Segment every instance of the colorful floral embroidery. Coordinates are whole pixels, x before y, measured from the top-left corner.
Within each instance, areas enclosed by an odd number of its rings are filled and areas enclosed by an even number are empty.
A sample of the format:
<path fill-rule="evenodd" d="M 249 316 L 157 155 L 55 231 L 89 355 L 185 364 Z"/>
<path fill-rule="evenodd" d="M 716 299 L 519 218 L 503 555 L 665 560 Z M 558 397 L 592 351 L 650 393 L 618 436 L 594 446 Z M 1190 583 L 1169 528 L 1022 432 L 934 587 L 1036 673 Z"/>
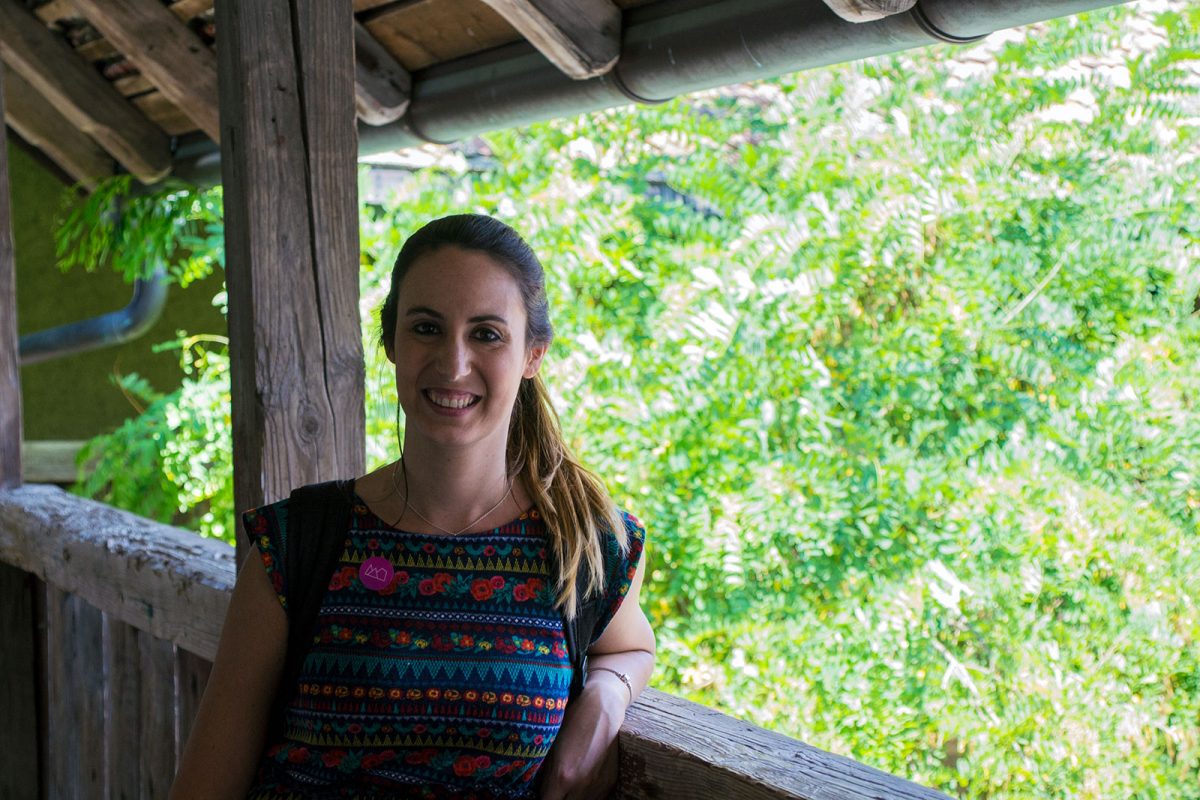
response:
<path fill-rule="evenodd" d="M 552 745 L 565 712 L 571 671 L 549 565 L 549 541 L 536 511 L 488 533 L 449 537 L 405 533 L 390 528 L 359 502 L 355 508 L 342 559 L 331 577 L 313 634 L 313 646 L 302 667 L 295 693 L 286 713 L 284 737 L 265 751 L 251 798 L 305 797 L 321 786 L 321 797 L 497 798 L 530 796 L 537 771 Z M 245 514 L 246 529 L 253 533 L 276 594 L 285 606 L 286 500 Z M 644 537 L 640 523 L 628 515 L 629 551 L 610 569 L 607 607 L 597 627 L 597 637 L 618 609 L 636 570 Z M 370 557 L 387 558 L 394 570 L 392 580 L 378 591 L 367 588 L 359 578 L 359 566 Z"/>

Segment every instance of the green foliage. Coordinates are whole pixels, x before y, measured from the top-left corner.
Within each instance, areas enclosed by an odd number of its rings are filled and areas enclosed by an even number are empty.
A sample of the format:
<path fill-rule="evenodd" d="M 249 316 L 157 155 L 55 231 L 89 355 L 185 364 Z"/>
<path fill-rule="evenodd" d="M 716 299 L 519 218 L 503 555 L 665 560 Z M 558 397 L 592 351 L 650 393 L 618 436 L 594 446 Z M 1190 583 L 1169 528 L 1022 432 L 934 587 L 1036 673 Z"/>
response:
<path fill-rule="evenodd" d="M 83 203 L 76 205 L 60 224 L 56 238 L 60 266 L 64 271 L 78 266 L 90 271 L 109 264 L 128 281 L 148 277 L 159 264 L 167 266 L 170 277 L 182 287 L 224 265 L 224 235 L 221 187 L 203 190 L 175 180 L 166 181 L 152 192 L 133 192 L 133 176 L 124 175 L 105 180 Z"/>
<path fill-rule="evenodd" d="M 128 420 L 113 432 L 91 439 L 77 457 L 80 465 L 91 463 L 91 468 L 73 490 L 156 520 L 199 529 L 203 534 L 232 542 L 234 535 L 228 341 L 220 336 L 185 336 L 181 331 L 178 339 L 156 349 L 178 349 L 185 376 L 181 386 L 169 394 L 158 393 L 136 374 L 115 378 L 115 382 L 133 403 L 142 405 L 139 416 Z"/>
<path fill-rule="evenodd" d="M 1195 597 L 1200 525 L 1200 316 L 1192 312 L 1200 290 L 1200 159 L 1200 10 L 1177 2 L 1119 8 L 996 35 L 970 48 L 939 47 L 689 96 L 659 107 L 613 110 L 484 137 L 482 166 L 443 150 L 438 164 L 412 175 L 392 204 L 364 208 L 362 284 L 368 389 L 368 458 L 374 465 L 393 457 L 396 427 L 391 370 L 376 343 L 374 318 L 400 241 L 429 218 L 467 209 L 510 219 L 545 259 L 557 332 L 545 369 L 572 446 L 649 526 L 651 567 L 643 598 L 659 637 L 658 685 L 815 744 L 968 798 L 1200 798 L 1200 614 Z M 148 401 L 145 428 L 99 445 L 107 475 L 145 463 L 196 414 L 211 434 L 184 434 L 164 487 L 128 485 L 111 499 L 176 514 L 185 483 L 227 473 L 217 395 L 156 397 L 129 381 L 126 390 Z M 217 360 L 194 376 L 226 387 Z"/>
<path fill-rule="evenodd" d="M 227 341 L 223 337 L 192 336 L 180 331 L 176 340 L 155 347 L 156 351 L 178 349 L 185 378 L 181 386 L 169 394 L 160 394 L 136 373 L 112 378 L 114 383 L 140 412 L 116 430 L 91 440 L 78 456 L 79 466 L 88 465 L 74 491 L 164 522 L 197 527 L 203 534 L 234 541 Z M 169 279 L 184 287 L 224 266 L 224 232 L 221 188 L 201 189 L 171 180 L 151 192 L 134 192 L 131 175 L 109 178 L 61 222 L 56 238 L 61 269 L 81 267 L 89 271 L 106 265 L 130 280 L 147 277 L 159 264 L 166 265 Z M 213 302 L 224 308 L 223 292 Z"/>

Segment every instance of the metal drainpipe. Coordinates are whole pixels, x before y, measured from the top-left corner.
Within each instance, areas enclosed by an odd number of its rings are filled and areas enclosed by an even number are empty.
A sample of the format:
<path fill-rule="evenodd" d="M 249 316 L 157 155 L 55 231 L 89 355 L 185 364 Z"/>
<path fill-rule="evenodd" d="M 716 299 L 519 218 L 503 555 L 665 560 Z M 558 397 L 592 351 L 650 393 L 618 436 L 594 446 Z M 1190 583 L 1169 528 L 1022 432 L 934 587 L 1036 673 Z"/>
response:
<path fill-rule="evenodd" d="M 20 365 L 25 366 L 76 353 L 122 343 L 142 335 L 157 321 L 165 304 L 168 290 L 165 268 L 159 264 L 148 278 L 135 280 L 132 297 L 128 304 L 120 310 L 21 336 L 18 344 Z"/>
<path fill-rule="evenodd" d="M 795 71 L 942 42 L 970 42 L 995 30 L 1117 4 L 1114 0 L 920 0 L 911 11 L 867 23 L 850 23 L 839 18 L 820 0 L 666 0 L 625 12 L 621 56 L 612 72 L 583 82 L 566 77 L 526 42 L 516 43 L 419 71 L 413 77 L 412 101 L 406 116 L 381 128 L 359 124 L 359 153 L 365 155 L 433 142 L 447 143 L 485 132 L 637 102 L 656 103 L 686 93 L 728 84 L 769 78 Z M 220 182 L 219 153 L 209 140 L 194 140 L 176 154 L 175 175 L 204 185 Z"/>

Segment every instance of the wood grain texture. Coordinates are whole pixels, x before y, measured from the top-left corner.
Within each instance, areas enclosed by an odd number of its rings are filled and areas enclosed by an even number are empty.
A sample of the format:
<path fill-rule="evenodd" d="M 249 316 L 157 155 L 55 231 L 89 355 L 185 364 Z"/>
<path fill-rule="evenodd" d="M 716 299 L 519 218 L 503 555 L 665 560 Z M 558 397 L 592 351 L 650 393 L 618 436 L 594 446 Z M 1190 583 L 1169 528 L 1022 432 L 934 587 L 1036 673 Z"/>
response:
<path fill-rule="evenodd" d="M 479 0 L 417 0 L 382 8 L 363 15 L 362 22 L 377 40 L 409 71 L 520 40 L 522 36 L 503 17 Z"/>
<path fill-rule="evenodd" d="M 655 798 L 659 800 L 688 800 L 699 797 L 726 797 L 741 800 L 834 800 L 950 800 L 945 795 L 864 765 L 734 719 L 707 707 L 648 688 L 630 709 L 620 734 L 621 798 Z"/>
<path fill-rule="evenodd" d="M 4 678 L 0 685 L 0 718 L 5 722 L 0 727 L 0 797 L 13 800 L 35 800 L 39 797 L 38 724 L 36 701 L 38 686 L 35 652 L 36 633 L 34 613 L 32 576 L 22 570 L 0 563 L 0 673 Z"/>
<path fill-rule="evenodd" d="M 143 182 L 155 182 L 170 171 L 171 159 L 168 137 L 128 102 L 64 41 L 47 29 L 41 21 L 16 0 L 0 0 L 0 56 L 76 127 L 94 139 Z"/>
<path fill-rule="evenodd" d="M 141 772 L 137 750 L 142 738 L 143 719 L 141 711 L 142 671 L 138 629 L 105 613 L 104 673 L 106 678 L 106 741 L 111 743 L 107 753 L 109 796 L 115 800 L 136 800 L 141 797 Z"/>
<path fill-rule="evenodd" d="M 81 598 L 47 586 L 46 606 L 47 628 L 48 740 L 49 796 L 57 798 L 90 798 L 106 796 L 106 742 L 104 716 L 104 684 L 102 670 L 97 668 L 103 663 L 103 618 L 100 611 Z"/>
<path fill-rule="evenodd" d="M 176 702 L 176 730 L 175 734 L 176 752 L 176 762 L 180 762 L 206 686 L 212 670 L 212 661 L 201 657 L 180 648 L 176 648 L 176 670 L 175 674 Z"/>
<path fill-rule="evenodd" d="M 64 19 L 75 19 L 85 17 L 73 0 L 50 0 L 34 9 L 34 13 L 48 25 Z M 169 10 L 178 18 L 185 22 L 213 8 L 213 0 L 176 0 L 169 4 Z"/>
<path fill-rule="evenodd" d="M 79 130 L 40 95 L 37 90 L 16 73 L 5 76 L 4 95 L 8 121 L 12 128 L 30 144 L 39 149 L 67 174 L 86 188 L 91 189 L 96 186 L 99 179 L 114 174 L 116 162 L 96 141 Z"/>
<path fill-rule="evenodd" d="M 383 125 L 398 119 L 408 108 L 411 92 L 411 78 L 407 70 L 379 43 L 361 23 L 354 21 L 355 74 L 355 105 L 358 118 L 369 125 Z"/>
<path fill-rule="evenodd" d="M 866 22 L 905 12 L 912 8 L 917 0 L 824 0 L 827 6 L 843 19 L 852 22 Z"/>
<path fill-rule="evenodd" d="M 22 442 L 22 468 L 25 483 L 51 483 L 65 486 L 75 483 L 80 469 L 76 465 L 76 458 L 86 442 L 70 440 L 39 440 Z M 90 472 L 95 462 L 90 462 L 84 468 L 85 472 Z"/>
<path fill-rule="evenodd" d="M 6 102 L 7 86 L 12 78 L 0 64 L 0 488 L 18 487 L 22 479 L 21 455 L 22 425 L 18 338 L 15 254 L 11 226 L 11 202 L 6 129 Z"/>
<path fill-rule="evenodd" d="M 285 497 L 295 485 L 361 474 L 365 463 L 364 370 L 358 316 L 358 239 L 352 12 L 349 0 L 265 0 L 253 3 L 218 3 L 216 25 L 223 34 L 218 52 L 222 130 L 222 150 L 232 386 L 235 502 L 240 509 Z"/>
<path fill-rule="evenodd" d="M 215 142 L 219 135 L 216 58 L 200 38 L 158 0 L 73 0 L 76 6 L 96 29 L 130 60 L 151 83 Z"/>
<path fill-rule="evenodd" d="M 578 80 L 590 78 L 607 72 L 618 59 L 620 51 L 621 11 L 611 0 L 484 0 L 566 75 Z"/>
<path fill-rule="evenodd" d="M 34 574 L 59 590 L 75 593 L 110 616 L 213 660 L 235 578 L 233 549 L 223 542 L 207 539 L 98 503 L 71 495 L 56 487 L 31 485 L 0 492 L 0 560 Z"/>
<path fill-rule="evenodd" d="M 153 91 L 130 99 L 131 104 L 153 121 L 164 132 L 174 136 L 190 132 L 196 129 L 195 123 L 180 108 L 169 101 L 161 92 Z"/>
<path fill-rule="evenodd" d="M 176 767 L 176 746 L 175 649 L 171 643 L 140 630 L 136 632 L 140 659 L 140 712 L 142 720 L 141 735 L 137 750 L 137 759 L 140 770 L 140 796 L 150 798 L 167 797 Z"/>

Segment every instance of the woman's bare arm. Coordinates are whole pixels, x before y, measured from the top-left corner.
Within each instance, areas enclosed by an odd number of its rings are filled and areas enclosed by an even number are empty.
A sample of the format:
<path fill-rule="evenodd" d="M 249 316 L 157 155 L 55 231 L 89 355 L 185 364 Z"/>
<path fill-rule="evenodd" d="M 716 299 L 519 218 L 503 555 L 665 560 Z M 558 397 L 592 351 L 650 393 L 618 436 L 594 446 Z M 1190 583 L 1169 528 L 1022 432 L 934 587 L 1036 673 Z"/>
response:
<path fill-rule="evenodd" d="M 568 706 L 564 720 L 547 762 L 543 767 L 547 772 L 542 788 L 542 799 L 547 800 L 607 798 L 616 781 L 616 739 L 628 706 L 646 686 L 653 670 L 656 646 L 654 633 L 639 603 L 640 590 L 647 563 L 647 553 L 643 554 L 626 597 L 601 636 L 588 651 L 589 669 L 585 688 Z M 615 675 L 606 669 L 624 673 L 631 684 L 629 688 Z"/>
<path fill-rule="evenodd" d="M 287 616 L 275 594 L 257 548 L 252 548 L 238 575 L 223 628 L 214 665 L 169 796 L 171 800 L 243 798 L 251 786 L 268 724 L 267 719 L 286 656 L 288 627 Z"/>

